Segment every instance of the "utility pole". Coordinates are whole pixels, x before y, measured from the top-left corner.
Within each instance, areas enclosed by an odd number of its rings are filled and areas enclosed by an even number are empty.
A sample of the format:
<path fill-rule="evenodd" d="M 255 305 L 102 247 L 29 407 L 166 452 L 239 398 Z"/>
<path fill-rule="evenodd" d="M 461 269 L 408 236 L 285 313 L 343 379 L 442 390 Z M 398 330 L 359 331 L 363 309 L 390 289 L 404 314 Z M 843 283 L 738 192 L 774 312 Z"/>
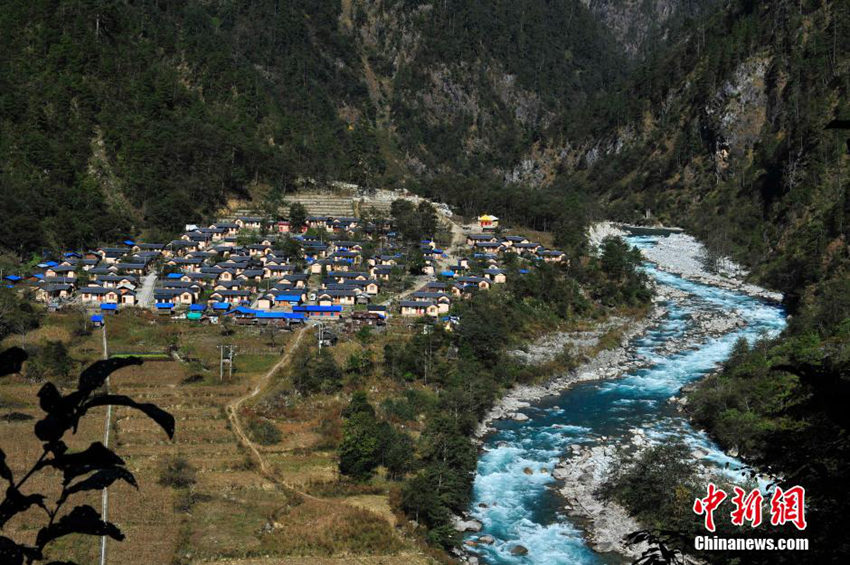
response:
<path fill-rule="evenodd" d="M 219 345 L 218 348 L 220 352 L 220 381 L 223 381 L 223 367 L 226 362 L 228 365 L 228 370 L 229 380 L 232 380 L 232 376 L 233 360 L 237 346 L 233 345 Z"/>
<path fill-rule="evenodd" d="M 324 324 L 320 322 L 318 324 L 319 329 L 318 340 L 318 347 L 320 351 L 323 345 L 323 336 Z"/>
<path fill-rule="evenodd" d="M 112 413 L 112 404 L 107 405 L 103 445 L 108 448 L 110 441 L 110 428 Z M 102 503 L 101 518 L 104 522 L 108 522 L 108 510 L 109 500 L 107 488 L 102 488 Z M 109 358 L 107 336 L 107 327 L 105 322 L 101 329 L 102 337 L 103 359 L 108 360 Z M 100 565 L 106 565 L 107 547 L 107 536 L 101 536 L 100 559 Z M 108 395 L 109 389 L 110 380 L 108 375 L 105 381 L 105 388 Z"/>

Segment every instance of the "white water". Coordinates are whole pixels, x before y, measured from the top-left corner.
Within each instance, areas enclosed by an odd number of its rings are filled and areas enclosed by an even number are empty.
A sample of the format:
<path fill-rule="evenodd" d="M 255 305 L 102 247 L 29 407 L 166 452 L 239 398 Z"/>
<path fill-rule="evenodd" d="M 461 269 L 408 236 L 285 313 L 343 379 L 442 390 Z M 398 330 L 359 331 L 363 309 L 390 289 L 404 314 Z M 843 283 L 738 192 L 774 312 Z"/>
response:
<path fill-rule="evenodd" d="M 573 524 L 562 511 L 556 489 L 563 486 L 549 474 L 559 461 L 570 456 L 570 445 L 622 444 L 630 440 L 634 429 L 643 430 L 648 440 L 658 441 L 671 436 L 682 437 L 694 450 L 695 462 L 716 468 L 734 478 L 743 478 L 744 467 L 739 461 L 725 454 L 703 433 L 695 429 L 666 402 L 686 384 L 706 374 L 728 357 L 735 342 L 742 336 L 751 342 L 763 335 L 775 335 L 785 326 L 785 316 L 782 308 L 737 292 L 689 281 L 646 264 L 646 272 L 660 285 L 666 285 L 687 293 L 688 300 L 667 303 L 668 313 L 660 324 L 635 341 L 637 352 L 648 360 L 647 366 L 614 380 L 578 384 L 557 396 L 546 399 L 522 411 L 530 417 L 526 422 L 497 421 L 494 432 L 487 436 L 477 466 L 470 514 L 484 525 L 481 533 L 466 536 L 472 541 L 487 533 L 497 540 L 492 545 L 480 544 L 473 550 L 484 564 L 585 564 L 620 563 L 624 559 L 614 554 L 597 554 L 586 544 L 579 524 Z M 736 312 L 747 324 L 716 338 L 693 338 L 672 354 L 663 354 L 658 349 L 672 340 L 681 339 L 693 323 L 689 317 L 697 311 Z M 654 245 L 657 236 L 629 237 L 630 243 L 642 248 Z M 528 548 L 525 556 L 512 555 L 510 551 L 518 545 Z"/>

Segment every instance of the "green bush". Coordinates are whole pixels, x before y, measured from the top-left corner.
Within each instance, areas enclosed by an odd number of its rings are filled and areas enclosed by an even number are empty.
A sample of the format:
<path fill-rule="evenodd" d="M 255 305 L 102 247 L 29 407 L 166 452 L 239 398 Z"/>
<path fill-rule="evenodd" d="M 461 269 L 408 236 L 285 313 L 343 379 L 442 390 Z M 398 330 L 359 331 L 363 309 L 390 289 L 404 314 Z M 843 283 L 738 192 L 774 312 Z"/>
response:
<path fill-rule="evenodd" d="M 247 434 L 252 441 L 265 446 L 274 445 L 280 443 L 282 436 L 280 431 L 273 423 L 258 417 L 256 417 L 249 420 L 246 427 Z"/>
<path fill-rule="evenodd" d="M 160 467 L 159 480 L 160 485 L 167 486 L 178 489 L 188 488 L 194 485 L 196 481 L 197 470 L 185 457 L 181 455 L 167 458 Z"/>

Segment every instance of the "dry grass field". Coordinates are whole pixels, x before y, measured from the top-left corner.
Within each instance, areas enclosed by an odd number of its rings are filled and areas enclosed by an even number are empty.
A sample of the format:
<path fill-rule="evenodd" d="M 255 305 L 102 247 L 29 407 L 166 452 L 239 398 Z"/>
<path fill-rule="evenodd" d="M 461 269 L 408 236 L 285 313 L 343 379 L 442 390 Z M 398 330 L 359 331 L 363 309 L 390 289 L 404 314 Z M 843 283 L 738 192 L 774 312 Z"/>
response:
<path fill-rule="evenodd" d="M 110 391 L 157 404 L 174 415 L 178 426 L 173 442 L 143 414 L 121 407 L 113 411 L 111 443 L 137 477 L 139 490 L 122 484 L 110 488 L 109 516 L 127 535 L 125 542 L 108 541 L 108 564 L 224 563 L 245 565 L 292 564 L 413 564 L 434 562 L 400 523 L 390 508 L 388 494 L 392 487 L 379 480 L 363 489 L 338 480 L 333 444 L 345 398 L 321 396 L 283 407 L 272 420 L 282 433 L 280 444 L 256 447 L 269 472 L 263 473 L 254 453 L 240 443 L 227 416 L 227 406 L 246 395 L 263 379 L 282 357 L 294 334 L 281 332 L 273 338 L 254 328 L 233 327 L 230 335 L 222 335 L 224 328 L 158 319 L 148 313 L 126 311 L 107 320 L 108 344 L 112 353 L 143 353 L 175 351 L 180 360 L 152 361 L 114 373 Z M 26 336 L 7 339 L 2 345 L 63 341 L 80 368 L 102 356 L 101 330 L 96 329 L 89 335 L 78 335 L 81 314 L 61 314 L 48 317 L 42 328 Z M 34 421 L 0 421 L 0 444 L 16 474 L 38 457 L 41 449 L 31 433 Z M 14 375 L 0 382 L 0 416 L 13 412 L 39 417 L 36 394 L 41 384 Z M 250 418 L 263 417 L 280 392 L 288 388 L 287 370 L 282 366 L 259 395 L 241 406 L 237 415 L 242 426 Z M 54 546 L 51 557 L 95 564 L 99 548 L 99 539 L 73 535 Z M 103 438 L 105 410 L 91 412 L 69 444 L 78 449 Z M 178 457 L 195 469 L 195 483 L 186 489 L 160 483 L 163 467 Z M 218 346 L 224 342 L 238 346 L 233 379 L 218 380 Z M 11 533 L 34 536 L 34 513 L 9 525 Z M 100 509 L 99 495 L 85 501 Z M 33 483 L 34 488 L 48 487 L 49 480 Z M 337 355 L 348 355 L 342 347 Z"/>

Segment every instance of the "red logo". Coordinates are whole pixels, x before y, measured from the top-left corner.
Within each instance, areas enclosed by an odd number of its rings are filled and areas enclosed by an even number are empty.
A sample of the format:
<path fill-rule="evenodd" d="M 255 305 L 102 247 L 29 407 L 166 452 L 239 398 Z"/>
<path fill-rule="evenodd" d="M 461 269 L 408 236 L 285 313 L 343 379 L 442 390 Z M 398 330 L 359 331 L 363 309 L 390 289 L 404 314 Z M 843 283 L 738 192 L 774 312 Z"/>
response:
<path fill-rule="evenodd" d="M 696 499 L 693 506 L 694 512 L 699 515 L 705 514 L 705 527 L 708 531 L 715 532 L 715 527 L 713 513 L 716 508 L 726 499 L 727 495 L 723 490 L 717 489 L 713 483 L 708 483 L 708 495 L 702 499 Z"/>
<path fill-rule="evenodd" d="M 807 525 L 805 519 L 804 506 L 805 508 L 805 491 L 803 487 L 795 486 L 784 491 L 779 487 L 777 487 L 771 499 L 770 505 L 771 511 L 771 525 L 783 525 L 789 521 L 799 530 L 804 530 Z"/>
<path fill-rule="evenodd" d="M 735 507 L 731 514 L 732 524 L 739 526 L 743 526 L 745 521 L 750 522 L 751 527 L 755 528 L 761 524 L 762 520 L 762 509 L 763 497 L 761 493 L 758 489 L 753 489 L 748 495 L 744 490 L 736 486 L 734 488 L 735 496 L 731 499 Z"/>
<path fill-rule="evenodd" d="M 769 511 L 770 515 L 770 523 L 775 526 L 791 523 L 799 530 L 804 530 L 807 526 L 805 519 L 805 489 L 799 485 L 784 490 L 780 487 L 776 487 L 770 499 Z M 730 513 L 732 525 L 741 526 L 748 522 L 752 528 L 758 527 L 762 522 L 762 517 L 764 497 L 757 488 L 749 492 L 735 485 L 734 490 L 735 495 L 730 499 L 735 508 Z M 694 501 L 693 510 L 697 515 L 704 515 L 705 528 L 711 532 L 715 531 L 714 511 L 719 507 L 728 496 L 725 491 L 716 487 L 714 483 L 709 483 L 707 489 L 707 496 L 703 498 L 698 498 Z"/>

